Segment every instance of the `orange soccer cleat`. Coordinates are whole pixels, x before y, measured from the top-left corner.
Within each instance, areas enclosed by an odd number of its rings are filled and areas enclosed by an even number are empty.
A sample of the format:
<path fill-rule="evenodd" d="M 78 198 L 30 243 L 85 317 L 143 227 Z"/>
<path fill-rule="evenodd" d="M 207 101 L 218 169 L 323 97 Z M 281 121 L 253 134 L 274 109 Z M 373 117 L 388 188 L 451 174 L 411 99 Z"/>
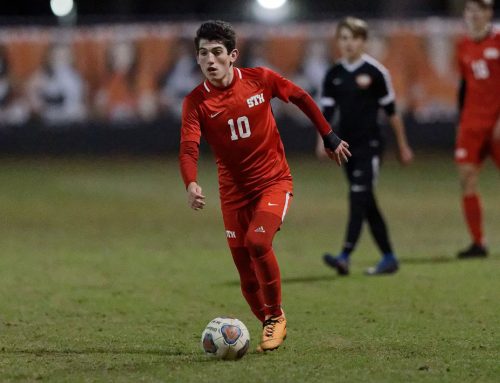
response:
<path fill-rule="evenodd" d="M 257 351 L 271 351 L 276 349 L 282 344 L 286 337 L 287 331 L 286 326 L 287 322 L 284 313 L 281 315 L 276 317 L 272 317 L 264 321 L 263 325 L 263 329 L 262 338 L 259 347 L 257 347 Z"/>

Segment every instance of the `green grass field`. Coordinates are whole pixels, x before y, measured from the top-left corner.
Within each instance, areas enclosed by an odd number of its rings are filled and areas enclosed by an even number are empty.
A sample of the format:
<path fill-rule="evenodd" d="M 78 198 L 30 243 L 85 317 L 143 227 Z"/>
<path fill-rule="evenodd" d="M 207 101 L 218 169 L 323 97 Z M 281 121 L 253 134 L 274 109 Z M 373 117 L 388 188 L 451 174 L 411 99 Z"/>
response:
<path fill-rule="evenodd" d="M 500 377 L 500 201 L 498 173 L 490 163 L 483 169 L 481 186 L 491 255 L 487 260 L 455 261 L 454 253 L 469 242 L 461 217 L 457 178 L 451 156 L 421 155 L 413 167 L 402 168 L 390 158 L 384 166 L 378 192 L 403 268 L 395 276 L 370 278 L 361 273 L 379 259 L 366 229 L 352 263 L 352 276 L 340 278 L 322 264 L 321 255 L 324 250 L 339 250 L 346 220 L 346 188 L 342 172 L 331 163 L 320 163 L 309 157 L 291 157 L 290 162 L 295 180 L 295 199 L 282 231 L 276 236 L 275 249 L 281 265 L 284 303 L 289 323 L 288 339 L 280 350 L 263 355 L 254 352 L 260 329 L 240 294 L 238 278 L 226 245 L 218 203 L 215 169 L 210 161 L 202 162 L 200 180 L 209 203 L 203 213 L 189 210 L 175 159 L 2 159 L 0 166 L 0 382 L 342 382 L 498 382 Z M 248 325 L 252 338 L 252 351 L 239 362 L 212 361 L 203 356 L 198 339 L 208 320 L 221 315 L 237 316 Z"/>

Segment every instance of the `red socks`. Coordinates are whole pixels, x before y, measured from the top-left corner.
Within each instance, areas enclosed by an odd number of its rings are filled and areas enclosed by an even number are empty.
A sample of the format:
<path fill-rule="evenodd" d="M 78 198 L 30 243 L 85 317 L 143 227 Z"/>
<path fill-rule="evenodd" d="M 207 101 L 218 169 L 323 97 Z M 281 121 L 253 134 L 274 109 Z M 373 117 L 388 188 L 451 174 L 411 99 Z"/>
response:
<path fill-rule="evenodd" d="M 245 239 L 245 247 L 230 248 L 234 261 L 240 276 L 241 288 L 243 295 L 255 316 L 263 322 L 266 315 L 277 316 L 282 315 L 281 304 L 281 282 L 280 271 L 278 263 L 272 247 L 272 241 L 281 224 L 281 217 L 267 212 L 259 212 L 254 216 L 249 226 Z"/>
<path fill-rule="evenodd" d="M 273 316 L 279 316 L 282 314 L 281 305 L 281 281 L 280 272 L 277 260 L 273 250 L 271 249 L 263 255 L 252 257 L 255 267 L 256 272 L 264 299 L 266 310 L 266 314 Z"/>
<path fill-rule="evenodd" d="M 272 249 L 270 249 L 264 254 L 252 258 L 246 248 L 230 248 L 233 259 L 240 275 L 241 289 L 243 295 L 255 316 L 263 323 L 266 315 L 277 316 L 281 315 L 281 285 L 280 272 L 276 257 Z"/>
<path fill-rule="evenodd" d="M 483 240 L 482 213 L 482 209 L 480 200 L 478 195 L 474 194 L 463 196 L 463 209 L 466 222 L 470 233 L 475 244 L 484 245 Z"/>
<path fill-rule="evenodd" d="M 247 249 L 242 247 L 238 248 L 230 248 L 233 258 L 239 274 L 242 294 L 250 307 L 254 315 L 262 322 L 265 320 L 265 314 L 266 316 L 264 301 L 261 288 L 257 279 L 253 262 Z"/>

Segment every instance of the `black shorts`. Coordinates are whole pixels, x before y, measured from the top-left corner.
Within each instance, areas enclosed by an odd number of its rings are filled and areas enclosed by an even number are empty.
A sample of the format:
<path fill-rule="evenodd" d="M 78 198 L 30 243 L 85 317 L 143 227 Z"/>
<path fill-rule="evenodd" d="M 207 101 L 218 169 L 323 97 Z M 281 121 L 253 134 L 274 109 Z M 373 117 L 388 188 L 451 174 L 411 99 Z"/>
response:
<path fill-rule="evenodd" d="M 380 165 L 380 156 L 377 154 L 364 154 L 362 155 L 353 155 L 346 164 L 344 168 L 350 185 L 350 192 L 357 192 L 370 191 L 373 189 L 378 177 Z"/>

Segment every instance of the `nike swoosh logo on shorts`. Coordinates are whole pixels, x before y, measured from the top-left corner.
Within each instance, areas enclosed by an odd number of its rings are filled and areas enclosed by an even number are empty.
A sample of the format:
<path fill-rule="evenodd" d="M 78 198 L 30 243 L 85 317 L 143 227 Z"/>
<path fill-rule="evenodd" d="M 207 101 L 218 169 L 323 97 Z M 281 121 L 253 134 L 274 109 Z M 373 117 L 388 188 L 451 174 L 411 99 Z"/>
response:
<path fill-rule="evenodd" d="M 268 206 L 278 206 L 278 204 L 273 203 L 269 202 L 268 201 Z"/>

